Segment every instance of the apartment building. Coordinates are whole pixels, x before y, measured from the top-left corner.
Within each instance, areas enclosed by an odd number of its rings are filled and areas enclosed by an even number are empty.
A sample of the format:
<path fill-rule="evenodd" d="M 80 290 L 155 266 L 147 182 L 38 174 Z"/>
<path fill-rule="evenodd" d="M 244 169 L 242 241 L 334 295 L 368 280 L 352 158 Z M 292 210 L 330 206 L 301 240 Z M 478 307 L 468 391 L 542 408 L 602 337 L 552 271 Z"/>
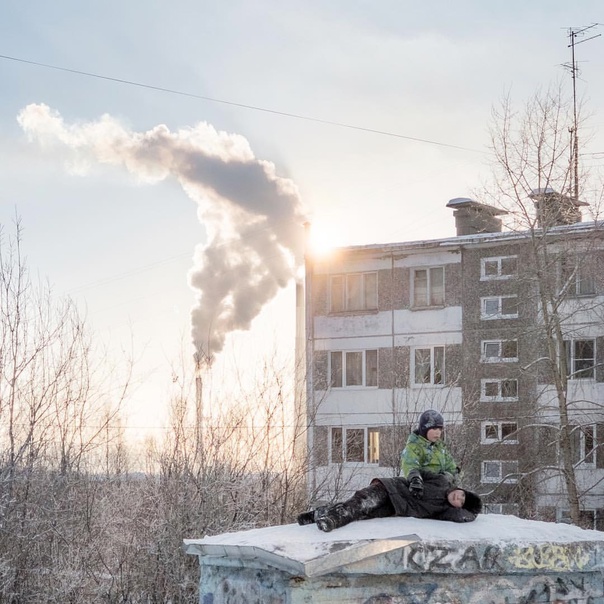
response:
<path fill-rule="evenodd" d="M 367 484 L 372 477 L 398 475 L 398 458 L 407 436 L 424 409 L 437 408 L 445 416 L 447 442 L 463 467 L 465 484 L 483 494 L 489 511 L 562 521 L 567 517 L 565 487 L 560 472 L 560 426 L 570 425 L 571 450 L 585 525 L 604 525 L 604 280 L 600 275 L 604 260 L 604 246 L 600 224 L 581 222 L 580 204 L 550 190 L 536 191 L 533 198 L 538 219 L 534 228 L 515 232 L 502 230 L 501 209 L 464 198 L 450 200 L 456 234 L 448 239 L 343 247 L 326 257 L 307 256 L 305 290 L 305 344 L 306 348 L 308 445 L 312 457 L 308 486 L 317 499 L 340 498 Z"/>

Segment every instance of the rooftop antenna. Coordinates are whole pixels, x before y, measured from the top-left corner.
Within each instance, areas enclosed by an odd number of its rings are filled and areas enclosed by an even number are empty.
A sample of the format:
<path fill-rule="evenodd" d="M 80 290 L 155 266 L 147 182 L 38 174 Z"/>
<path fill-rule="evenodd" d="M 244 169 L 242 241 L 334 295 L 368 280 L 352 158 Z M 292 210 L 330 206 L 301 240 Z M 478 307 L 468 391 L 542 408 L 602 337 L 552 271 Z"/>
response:
<path fill-rule="evenodd" d="M 599 25 L 599 23 L 593 23 L 592 25 L 581 27 L 569 27 L 568 34 L 569 41 L 568 48 L 571 48 L 571 63 L 563 65 L 570 70 L 572 79 L 573 95 L 573 126 L 571 130 L 571 161 L 573 172 L 573 178 L 572 191 L 575 202 L 579 202 L 579 151 L 578 132 L 577 109 L 576 84 L 576 80 L 579 73 L 579 68 L 575 56 L 575 47 L 579 44 L 601 36 L 601 34 L 596 34 L 584 39 L 577 40 L 578 37 L 582 37 L 588 32 Z"/>

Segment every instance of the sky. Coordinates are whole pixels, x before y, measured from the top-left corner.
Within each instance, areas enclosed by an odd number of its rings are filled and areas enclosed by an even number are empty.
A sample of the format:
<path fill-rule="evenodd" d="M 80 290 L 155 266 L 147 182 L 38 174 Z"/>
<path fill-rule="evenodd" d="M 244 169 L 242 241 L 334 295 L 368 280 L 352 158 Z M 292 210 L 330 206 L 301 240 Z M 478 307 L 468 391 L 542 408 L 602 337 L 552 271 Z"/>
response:
<path fill-rule="evenodd" d="M 21 220 L 29 269 L 51 283 L 56 297 L 72 296 L 86 315 L 90 326 L 118 362 L 130 354 L 136 363 L 127 413 L 131 431 L 160 430 L 166 425 L 166 400 L 196 352 L 213 362 L 217 387 L 232 380 L 233 367 L 258 365 L 275 351 L 293 353 L 295 304 L 293 283 L 303 261 L 303 223 L 309 221 L 317 238 L 336 246 L 453 237 L 454 224 L 447 200 L 473 195 L 489 175 L 488 128 L 492 107 L 507 93 L 520 102 L 557 81 L 570 87 L 568 31 L 604 21 L 600 2 L 521 1 L 499 2 L 309 1 L 151 2 L 139 0 L 78 3 L 6 0 L 0 7 L 0 222 L 8 232 L 16 215 Z M 593 138 L 581 148 L 585 162 L 604 162 L 604 38 L 594 38 L 576 47 L 580 71 L 577 89 L 591 116 L 587 126 Z M 593 28 L 584 37 L 604 33 L 604 25 Z"/>

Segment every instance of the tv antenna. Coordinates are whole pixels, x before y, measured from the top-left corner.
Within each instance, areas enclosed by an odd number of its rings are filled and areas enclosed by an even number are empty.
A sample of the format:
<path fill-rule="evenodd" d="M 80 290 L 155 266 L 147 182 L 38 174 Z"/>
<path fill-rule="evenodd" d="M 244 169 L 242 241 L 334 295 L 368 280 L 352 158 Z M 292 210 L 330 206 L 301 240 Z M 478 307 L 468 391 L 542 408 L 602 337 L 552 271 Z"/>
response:
<path fill-rule="evenodd" d="M 601 34 L 595 34 L 583 39 L 577 39 L 581 38 L 600 24 L 594 22 L 592 25 L 581 27 L 569 27 L 568 34 L 569 41 L 568 48 L 571 48 L 571 63 L 563 65 L 571 71 L 573 94 L 573 126 L 571 130 L 571 163 L 573 172 L 572 187 L 573 195 L 575 202 L 579 202 L 579 151 L 578 132 L 577 109 L 576 80 L 579 73 L 579 68 L 575 56 L 575 47 L 579 44 L 601 36 Z"/>

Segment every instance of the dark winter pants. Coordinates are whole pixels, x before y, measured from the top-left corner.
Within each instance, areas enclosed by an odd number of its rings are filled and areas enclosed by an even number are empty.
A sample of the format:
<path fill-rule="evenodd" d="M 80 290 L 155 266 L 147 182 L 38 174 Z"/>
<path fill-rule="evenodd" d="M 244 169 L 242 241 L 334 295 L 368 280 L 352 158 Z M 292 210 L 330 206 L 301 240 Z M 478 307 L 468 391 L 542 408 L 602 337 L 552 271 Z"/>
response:
<path fill-rule="evenodd" d="M 379 481 L 374 481 L 371 485 L 358 491 L 349 499 L 343 502 L 332 505 L 321 516 L 326 517 L 334 524 L 333 528 L 338 528 L 356 520 L 394 516 L 395 512 L 386 489 Z"/>

